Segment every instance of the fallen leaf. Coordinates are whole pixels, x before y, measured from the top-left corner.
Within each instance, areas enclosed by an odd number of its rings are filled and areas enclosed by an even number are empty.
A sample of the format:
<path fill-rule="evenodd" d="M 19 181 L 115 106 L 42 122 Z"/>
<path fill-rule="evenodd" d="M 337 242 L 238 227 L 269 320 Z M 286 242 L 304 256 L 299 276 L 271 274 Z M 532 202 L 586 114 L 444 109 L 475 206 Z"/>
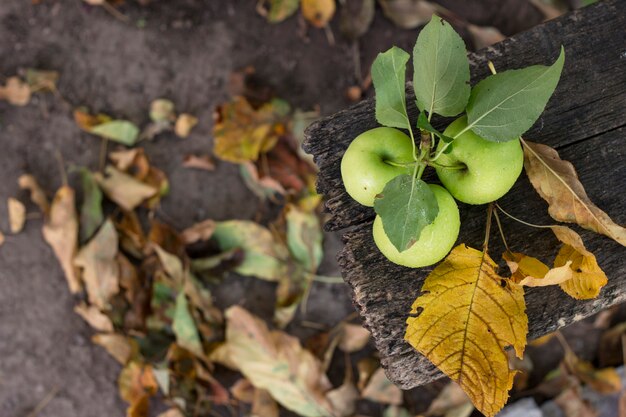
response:
<path fill-rule="evenodd" d="M 340 10 L 340 32 L 350 40 L 356 40 L 367 32 L 373 20 L 375 13 L 375 0 L 347 0 L 342 6 Z"/>
<path fill-rule="evenodd" d="M 52 202 L 48 216 L 45 220 L 42 232 L 45 240 L 52 248 L 63 270 L 71 292 L 76 293 L 80 291 L 81 286 L 74 263 L 74 258 L 77 250 L 78 232 L 79 226 L 75 206 L 75 197 L 74 190 L 68 186 L 64 186 L 59 188 Z"/>
<path fill-rule="evenodd" d="M 458 384 L 454 382 L 449 382 L 443 389 L 435 399 L 433 400 L 425 414 L 425 416 L 440 416 L 444 415 L 448 417 L 448 413 L 467 408 L 469 408 L 469 413 L 465 416 L 469 416 L 474 408 L 468 396 Z M 460 417 L 458 412 L 456 416 Z"/>
<path fill-rule="evenodd" d="M 542 262 L 535 258 L 520 253 L 508 252 L 504 252 L 503 257 L 507 263 L 512 274 L 511 278 L 520 285 L 531 287 L 558 285 L 572 279 L 573 273 L 570 267 L 572 261 L 568 261 L 565 265 L 551 269 Z"/>
<path fill-rule="evenodd" d="M 149 115 L 150 119 L 154 122 L 172 122 L 176 120 L 175 107 L 174 103 L 170 100 L 166 99 L 156 99 L 151 102 L 150 107 Z"/>
<path fill-rule="evenodd" d="M 223 251 L 239 248 L 244 251 L 244 260 L 233 270 L 243 275 L 253 276 L 270 281 L 276 281 L 286 274 L 285 262 L 287 255 L 285 247 L 276 242 L 270 231 L 264 227 L 251 221 L 239 220 L 229 220 L 231 221 L 218 222 L 212 237 Z"/>
<path fill-rule="evenodd" d="M 569 349 L 566 350 L 563 362 L 567 370 L 581 381 L 597 392 L 603 394 L 609 394 L 619 392 L 622 387 L 620 376 L 614 368 L 609 367 L 601 369 L 596 369 L 591 363 L 582 360 Z"/>
<path fill-rule="evenodd" d="M 358 381 L 357 386 L 359 391 L 363 391 L 369 382 L 370 379 L 376 370 L 379 369 L 380 364 L 378 360 L 370 357 L 367 357 L 362 359 L 357 362 L 358 377 Z"/>
<path fill-rule="evenodd" d="M 549 203 L 549 214 L 556 220 L 565 222 L 576 223 L 587 229 L 606 235 L 626 247 L 626 228 L 614 223 L 606 213 L 593 204 L 587 195 L 574 167 L 570 162 L 560 159 L 558 152 L 549 146 L 522 140 L 525 158 L 525 169 L 532 184 L 541 197 Z"/>
<path fill-rule="evenodd" d="M 139 136 L 139 128 L 131 122 L 126 120 L 111 120 L 113 121 L 106 122 L 93 127 L 89 132 L 93 134 L 128 146 L 132 146 L 136 143 Z"/>
<path fill-rule="evenodd" d="M 31 95 L 31 90 L 29 86 L 17 77 L 9 77 L 7 81 L 5 86 L 0 86 L 0 99 L 3 99 L 7 101 L 11 104 L 17 106 L 25 106 L 29 103 Z"/>
<path fill-rule="evenodd" d="M 192 315 L 191 314 L 185 293 L 181 291 L 176 298 L 176 303 L 172 327 L 176 337 L 177 343 L 182 347 L 190 351 L 199 356 L 203 356 L 203 350 L 197 328 Z"/>
<path fill-rule="evenodd" d="M 360 396 L 359 392 L 352 381 L 344 381 L 344 383 L 339 387 L 328 392 L 326 396 L 332 407 L 334 416 L 339 417 L 349 417 L 355 414 L 356 408 L 356 403 Z"/>
<path fill-rule="evenodd" d="M 467 29 L 470 34 L 474 44 L 475 50 L 479 50 L 492 45 L 506 39 L 506 38 L 497 28 L 493 27 L 485 27 L 477 26 L 472 24 L 468 24 Z"/>
<path fill-rule="evenodd" d="M 596 298 L 602 288 L 608 281 L 606 275 L 599 266 L 594 255 L 586 249 L 582 240 L 578 234 L 569 228 L 562 226 L 553 226 L 551 229 L 559 240 L 564 244 L 560 249 L 554 261 L 554 267 L 560 267 L 566 265 L 571 261 L 570 268 L 573 274 L 572 279 L 560 284 L 561 288 L 570 296 L 577 299 L 587 299 Z"/>
<path fill-rule="evenodd" d="M 74 260 L 74 264 L 83 270 L 82 276 L 90 303 L 96 306 L 101 310 L 105 310 L 109 308 L 109 302 L 112 296 L 119 292 L 119 266 L 116 258 L 118 251 L 118 235 L 111 221 L 107 220 L 103 225 L 95 236 L 81 249 Z"/>
<path fill-rule="evenodd" d="M 151 365 L 138 363 L 139 362 L 131 361 L 122 370 L 118 378 L 119 393 L 123 400 L 130 404 L 129 409 L 145 401 L 147 406 L 147 399 L 157 392 L 158 386 L 153 373 Z"/>
<path fill-rule="evenodd" d="M 626 322 L 622 322 L 609 329 L 602 333 L 600 340 L 598 353 L 599 359 L 599 364 L 601 367 L 612 366 L 617 366 L 623 363 L 623 351 L 626 346 L 622 346 L 623 337 L 626 335 Z"/>
<path fill-rule="evenodd" d="M 309 23 L 318 28 L 322 28 L 328 25 L 329 22 L 334 15 L 336 8 L 335 0 L 301 0 L 301 10 L 303 16 Z"/>
<path fill-rule="evenodd" d="M 506 404 L 509 390 L 512 386 L 515 372 L 510 370 L 505 348 L 511 345 L 519 358 L 523 355 L 528 328 L 523 288 L 511 281 L 497 275 L 497 265 L 487 254 L 461 244 L 452 250 L 445 260 L 436 267 L 426 279 L 421 290 L 422 294 L 415 301 L 412 307 L 405 338 L 412 346 L 429 359 L 443 372 L 462 387 L 479 411 L 488 416 L 493 416 Z"/>
<path fill-rule="evenodd" d="M 133 345 L 126 336 L 115 333 L 100 333 L 91 337 L 92 342 L 105 348 L 110 355 L 117 360 L 120 364 L 124 365 L 132 358 L 134 351 L 138 351 L 138 347 L 133 348 Z"/>
<path fill-rule="evenodd" d="M 386 17 L 388 18 L 397 26 L 404 29 L 410 29 L 415 28 L 428 22 L 435 11 L 435 7 L 429 2 L 421 0 L 378 0 Z"/>
<path fill-rule="evenodd" d="M 290 410 L 307 417 L 328 416 L 331 412 L 330 405 L 323 395 L 331 386 L 321 367 L 321 363 L 309 352 L 303 349 L 298 339 L 280 331 L 269 331 L 265 324 L 241 307 L 235 306 L 226 310 L 226 339 L 229 355 L 236 361 L 241 372 L 256 388 L 265 389 L 282 405 Z"/>
<path fill-rule="evenodd" d="M 271 201 L 276 201 L 276 196 L 281 195 L 285 195 L 286 191 L 278 181 L 268 176 L 261 177 L 260 179 L 257 167 L 252 162 L 245 162 L 240 165 L 240 173 L 247 187 L 263 201 L 268 199 Z"/>
<path fill-rule="evenodd" d="M 47 198 L 45 193 L 36 180 L 32 175 L 28 174 L 24 174 L 19 177 L 18 182 L 19 188 L 30 191 L 30 197 L 32 202 L 36 204 L 44 215 L 44 216 L 48 215 L 50 205 Z"/>
<path fill-rule="evenodd" d="M 178 117 L 175 122 L 174 131 L 176 135 L 182 138 L 187 138 L 192 130 L 198 123 L 198 119 L 194 116 L 186 113 L 181 113 Z"/>
<path fill-rule="evenodd" d="M 129 170 L 135 165 L 135 171 L 140 177 L 144 177 L 147 173 L 148 167 L 143 166 L 145 161 L 138 163 L 137 159 L 143 152 L 143 148 L 133 148 L 131 149 L 114 151 L 109 153 L 108 157 L 113 163 L 118 170 L 125 172 Z"/>
<path fill-rule="evenodd" d="M 183 231 L 180 235 L 183 242 L 187 245 L 200 241 L 205 241 L 211 238 L 216 228 L 216 222 L 211 219 L 207 219 L 188 228 Z"/>
<path fill-rule="evenodd" d="M 257 168 L 261 170 L 259 175 L 262 178 L 266 176 L 273 178 L 281 184 L 288 194 L 297 196 L 308 195 L 316 195 L 315 191 L 316 171 L 315 167 L 309 162 L 301 158 L 298 149 L 298 145 L 293 138 L 283 136 L 267 155 L 267 159 L 266 163 L 261 163 L 257 162 Z"/>
<path fill-rule="evenodd" d="M 252 404 L 251 417 L 279 417 L 279 408 L 277 403 L 272 397 L 267 390 L 261 389 L 254 389 L 254 395 Z"/>
<path fill-rule="evenodd" d="M 382 417 L 413 417 L 409 411 L 405 408 L 394 405 L 389 405 L 385 410 L 382 415 Z M 453 417 L 451 416 L 445 416 L 448 417 Z"/>
<path fill-rule="evenodd" d="M 383 404 L 401 405 L 403 401 L 403 395 L 401 389 L 392 383 L 386 376 L 383 368 L 378 368 L 371 377 L 368 383 L 362 392 L 362 398 L 372 401 Z"/>
<path fill-rule="evenodd" d="M 16 234 L 22 231 L 26 220 L 26 210 L 24 204 L 15 198 L 9 197 L 7 203 L 10 228 L 12 234 Z"/>
<path fill-rule="evenodd" d="M 269 3 L 269 10 L 260 10 L 262 14 L 266 17 L 267 21 L 271 23 L 278 23 L 283 21 L 294 14 L 297 11 L 300 4 L 300 0 L 268 0 L 265 2 Z"/>
<path fill-rule="evenodd" d="M 215 163 L 212 158 L 208 155 L 200 155 L 198 156 L 192 154 L 185 156 L 182 165 L 186 168 L 205 170 L 211 172 L 215 170 Z"/>
<path fill-rule="evenodd" d="M 140 181 L 129 175 L 109 165 L 105 170 L 105 176 L 99 173 L 93 174 L 96 180 L 108 198 L 117 204 L 123 209 L 129 211 L 133 210 L 147 199 L 154 196 L 158 193 L 157 189 Z"/>
<path fill-rule="evenodd" d="M 99 331 L 106 332 L 113 332 L 114 330 L 113 324 L 111 320 L 107 315 L 103 313 L 96 307 L 91 305 L 89 306 L 83 302 L 82 302 L 74 307 L 74 312 L 80 316 L 93 328 Z"/>
<path fill-rule="evenodd" d="M 306 271 L 313 273 L 318 269 L 323 257 L 323 235 L 318 217 L 314 212 L 309 212 L 301 209 L 295 205 L 291 204 L 286 206 L 285 211 L 285 216 L 287 224 L 287 245 L 293 257 L 303 266 Z"/>
<path fill-rule="evenodd" d="M 340 350 L 349 353 L 354 353 L 364 348 L 370 340 L 371 333 L 361 325 L 350 324 L 348 323 L 343 325 L 341 331 L 341 335 L 338 346 Z"/>
<path fill-rule="evenodd" d="M 56 84 L 59 78 L 59 73 L 55 71 L 42 70 L 30 68 L 26 70 L 25 77 L 26 82 L 29 86 L 32 92 L 41 91 L 43 90 L 48 91 L 56 91 Z"/>
<path fill-rule="evenodd" d="M 237 96 L 232 101 L 221 106 L 216 111 L 213 131 L 214 139 L 214 154 L 219 158 L 230 162 L 239 163 L 257 160 L 260 154 L 269 151 L 276 143 L 280 135 L 284 134 L 286 129 L 283 120 L 289 112 L 289 105 L 284 101 L 277 99 L 263 105 L 256 111 L 244 97 Z"/>
<path fill-rule="evenodd" d="M 226 343 L 220 343 L 209 353 L 208 357 L 211 362 L 219 364 L 225 367 L 234 371 L 239 371 L 239 365 L 237 359 L 232 357 L 229 350 L 229 345 Z"/>
<path fill-rule="evenodd" d="M 593 409 L 592 405 L 586 400 L 582 398 L 579 387 L 574 386 L 567 389 L 559 394 L 554 400 L 556 404 L 560 407 L 563 412 L 565 417 L 597 417 L 598 415 L 597 411 Z"/>
<path fill-rule="evenodd" d="M 245 378 L 242 378 L 238 380 L 231 386 L 230 391 L 235 399 L 238 401 L 246 403 L 252 403 L 254 399 L 255 389 L 253 385 Z"/>
<path fill-rule="evenodd" d="M 0 231 L 0 246 L 2 246 L 5 242 L 5 238 L 4 234 Z"/>
<path fill-rule="evenodd" d="M 185 417 L 185 416 L 180 409 L 176 408 L 172 408 L 160 414 L 156 417 Z"/>
<path fill-rule="evenodd" d="M 80 235 L 82 243 L 89 240 L 104 221 L 104 216 L 102 208 L 102 193 L 92 173 L 84 167 L 79 170 L 81 180 L 83 195 L 83 200 L 80 211 Z"/>

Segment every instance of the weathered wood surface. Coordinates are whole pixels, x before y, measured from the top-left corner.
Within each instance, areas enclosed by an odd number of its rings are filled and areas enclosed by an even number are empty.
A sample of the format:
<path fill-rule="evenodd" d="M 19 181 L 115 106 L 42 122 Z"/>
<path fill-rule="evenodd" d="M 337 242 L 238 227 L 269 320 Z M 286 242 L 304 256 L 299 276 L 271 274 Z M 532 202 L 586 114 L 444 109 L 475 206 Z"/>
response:
<path fill-rule="evenodd" d="M 626 30 L 626 0 L 613 0 L 602 2 L 551 21 L 470 56 L 473 83 L 488 75 L 487 61 L 492 60 L 498 69 L 516 68 L 538 63 L 551 64 L 557 55 L 561 44 L 566 47 L 566 61 L 560 84 L 541 118 L 525 136 L 529 140 L 547 144 L 559 150 L 561 157 L 574 163 L 590 197 L 618 223 L 626 224 Z M 441 376 L 431 363 L 411 348 L 403 339 L 406 317 L 429 269 L 415 270 L 391 264 L 376 248 L 371 236 L 372 209 L 361 206 L 346 194 L 340 178 L 340 160 L 347 146 L 359 134 L 376 126 L 373 100 L 367 100 L 312 125 L 307 131 L 304 149 L 314 157 L 320 171 L 317 188 L 327 198 L 326 207 L 330 217 L 326 225 L 327 230 L 349 229 L 344 235 L 345 247 L 338 257 L 344 278 L 353 291 L 353 300 L 365 325 L 371 332 L 389 378 L 406 390 Z M 609 282 L 597 300 L 575 301 L 556 288 L 535 288 L 526 290 L 530 340 L 626 299 L 626 249 L 605 237 L 582 231 L 583 239 L 609 277 Z M 559 244 L 549 231 L 529 228 L 503 218 L 504 227 L 509 245 L 513 250 L 527 253 L 551 262 Z M 535 193 L 524 173 L 514 188 L 500 203 L 509 213 L 536 223 L 554 223 L 547 215 L 547 204 Z M 484 236 L 485 207 L 460 204 L 462 225 L 459 241 L 479 249 Z M 497 260 L 503 248 L 495 231 L 491 237 L 490 254 Z M 415 120 L 416 112 L 409 87 L 410 116 Z"/>

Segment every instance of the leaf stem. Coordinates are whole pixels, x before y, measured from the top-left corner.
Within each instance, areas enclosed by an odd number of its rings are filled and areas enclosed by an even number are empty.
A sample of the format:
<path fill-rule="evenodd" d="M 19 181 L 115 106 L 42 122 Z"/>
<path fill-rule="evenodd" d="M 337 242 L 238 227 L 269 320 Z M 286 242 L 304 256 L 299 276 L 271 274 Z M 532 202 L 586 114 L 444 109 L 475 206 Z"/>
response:
<path fill-rule="evenodd" d="M 555 226 L 553 225 L 538 225 L 527 222 L 515 217 L 507 212 L 501 207 L 496 203 L 496 207 L 504 214 L 511 219 L 516 221 L 527 226 L 537 228 L 551 228 Z"/>

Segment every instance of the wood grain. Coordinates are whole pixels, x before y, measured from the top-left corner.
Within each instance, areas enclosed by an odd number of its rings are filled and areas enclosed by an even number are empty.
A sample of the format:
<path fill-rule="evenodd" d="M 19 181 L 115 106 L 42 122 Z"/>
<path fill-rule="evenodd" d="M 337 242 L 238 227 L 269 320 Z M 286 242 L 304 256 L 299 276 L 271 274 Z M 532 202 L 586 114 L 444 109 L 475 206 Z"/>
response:
<path fill-rule="evenodd" d="M 508 39 L 494 46 L 470 55 L 473 84 L 488 75 L 487 61 L 491 60 L 501 70 L 553 62 L 562 44 L 566 50 L 566 61 L 560 84 L 542 116 L 525 137 L 536 142 L 545 143 L 558 149 L 562 157 L 574 163 L 591 199 L 618 223 L 626 223 L 626 111 L 626 0 L 609 0 L 569 14 Z M 441 376 L 428 360 L 417 353 L 404 341 L 405 319 L 429 269 L 415 270 L 392 264 L 377 250 L 371 237 L 372 210 L 356 203 L 345 193 L 340 176 L 340 160 L 347 146 L 359 134 L 376 126 L 373 100 L 368 100 L 315 123 L 307 130 L 304 149 L 313 156 L 319 168 L 318 191 L 326 197 L 326 209 L 331 217 L 325 227 L 329 230 L 349 229 L 344 235 L 345 247 L 338 257 L 345 281 L 351 286 L 355 306 L 372 334 L 389 378 L 403 388 L 407 389 L 430 381 Z M 530 326 L 528 338 L 534 338 L 581 319 L 618 302 L 626 300 L 626 249 L 605 237 L 577 229 L 609 277 L 609 282 L 597 300 L 579 301 L 571 299 L 557 288 L 533 288 L 526 291 L 526 299 Z M 559 244 L 549 231 L 529 228 L 501 217 L 511 250 L 525 252 L 551 264 Z M 554 223 L 547 215 L 547 204 L 536 194 L 524 174 L 514 188 L 500 203 L 511 214 L 536 223 Z M 460 205 L 462 226 L 459 241 L 479 249 L 484 236 L 485 206 Z M 504 248 L 495 231 L 491 239 L 490 253 L 495 260 Z M 416 114 L 411 85 L 407 88 L 410 117 L 415 121 Z M 425 179 L 436 181 L 431 174 Z"/>

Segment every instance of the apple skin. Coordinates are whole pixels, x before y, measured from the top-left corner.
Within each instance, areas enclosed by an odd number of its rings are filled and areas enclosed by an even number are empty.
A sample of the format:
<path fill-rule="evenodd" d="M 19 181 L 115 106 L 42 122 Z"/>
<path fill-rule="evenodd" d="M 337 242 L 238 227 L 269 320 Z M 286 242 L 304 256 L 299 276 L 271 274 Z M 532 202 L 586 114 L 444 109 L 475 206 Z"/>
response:
<path fill-rule="evenodd" d="M 413 148 L 410 137 L 397 129 L 386 127 L 380 127 L 363 132 L 353 140 L 346 151 L 341 162 L 341 175 L 346 190 L 351 197 L 362 205 L 373 207 L 375 196 L 381 192 L 389 181 L 399 175 L 410 173 L 411 169 L 390 165 L 386 161 L 405 164 L 413 161 Z"/>
<path fill-rule="evenodd" d="M 445 257 L 452 248 L 458 237 L 460 226 L 460 217 L 458 208 L 454 199 L 447 190 L 438 185 L 429 184 L 429 188 L 433 191 L 439 207 L 439 211 L 434 221 L 423 229 L 418 240 L 408 249 L 402 252 L 398 252 L 385 233 L 380 216 L 376 216 L 373 225 L 373 237 L 378 248 L 390 261 L 400 265 L 415 268 L 428 266 L 436 263 Z"/>
<path fill-rule="evenodd" d="M 458 170 L 436 168 L 437 175 L 442 183 L 457 200 L 470 204 L 485 204 L 504 196 L 512 187 L 522 171 L 524 158 L 522 149 L 519 139 L 512 140 L 507 142 L 491 142 L 480 137 L 470 130 L 469 130 L 454 140 L 452 150 L 449 154 L 443 154 L 438 158 L 437 163 L 448 165 L 465 164 L 468 169 Z M 461 117 L 450 124 L 444 132 L 446 136 L 453 137 L 467 126 L 467 117 Z"/>

